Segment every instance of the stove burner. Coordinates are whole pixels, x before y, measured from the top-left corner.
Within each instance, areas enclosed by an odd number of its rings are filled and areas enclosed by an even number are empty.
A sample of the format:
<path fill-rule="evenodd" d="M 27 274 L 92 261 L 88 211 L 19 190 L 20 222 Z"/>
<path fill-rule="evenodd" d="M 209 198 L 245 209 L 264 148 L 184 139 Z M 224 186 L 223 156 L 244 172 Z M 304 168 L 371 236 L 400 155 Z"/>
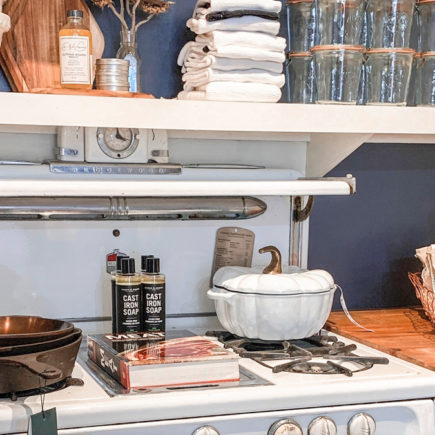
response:
<path fill-rule="evenodd" d="M 332 374 L 336 372 L 333 367 L 325 363 L 309 362 L 297 362 L 291 366 L 290 371 L 297 373 L 322 374 Z"/>
<path fill-rule="evenodd" d="M 354 344 L 346 345 L 334 336 L 322 334 L 299 340 L 269 341 L 239 337 L 225 331 L 209 331 L 205 335 L 217 337 L 219 341 L 223 343 L 225 347 L 233 350 L 242 357 L 250 358 L 277 373 L 284 371 L 297 373 L 316 374 L 341 374 L 351 377 L 353 373 L 368 370 L 375 364 L 389 364 L 388 358 L 358 356 L 353 353 L 358 347 Z M 271 365 L 266 362 L 276 360 L 285 360 L 290 361 L 277 365 Z M 326 362 L 311 361 L 315 358 L 327 359 Z M 353 369 L 346 367 L 342 363 L 351 363 Z"/>
<path fill-rule="evenodd" d="M 80 386 L 84 385 L 83 379 L 69 377 L 62 380 L 53 384 L 39 388 L 28 390 L 22 391 L 3 394 L 0 394 L 0 398 L 8 398 L 15 402 L 19 398 L 49 393 L 62 390 L 70 386 Z"/>

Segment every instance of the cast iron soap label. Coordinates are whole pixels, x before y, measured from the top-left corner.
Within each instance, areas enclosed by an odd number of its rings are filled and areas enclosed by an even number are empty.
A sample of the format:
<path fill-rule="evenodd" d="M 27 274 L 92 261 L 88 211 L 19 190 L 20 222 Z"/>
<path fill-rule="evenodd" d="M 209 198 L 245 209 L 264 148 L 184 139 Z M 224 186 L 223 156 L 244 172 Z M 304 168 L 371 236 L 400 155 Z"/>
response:
<path fill-rule="evenodd" d="M 141 315 L 140 311 L 141 303 L 141 292 L 140 285 L 118 285 L 116 290 L 117 296 L 117 317 L 118 332 L 140 332 L 141 328 Z"/>
<path fill-rule="evenodd" d="M 165 331 L 165 283 L 143 283 L 144 311 L 144 330 L 148 332 Z"/>

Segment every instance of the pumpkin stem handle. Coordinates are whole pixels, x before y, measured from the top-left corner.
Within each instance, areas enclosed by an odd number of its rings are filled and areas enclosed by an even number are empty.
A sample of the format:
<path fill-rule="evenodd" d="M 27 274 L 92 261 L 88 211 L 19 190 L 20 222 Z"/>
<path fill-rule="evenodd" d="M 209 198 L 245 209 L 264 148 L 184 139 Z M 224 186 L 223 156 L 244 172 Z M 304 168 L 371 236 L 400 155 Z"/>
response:
<path fill-rule="evenodd" d="M 263 269 L 263 274 L 280 274 L 282 273 L 281 262 L 281 254 L 279 250 L 274 246 L 267 246 L 260 249 L 259 248 L 259 253 L 271 252 L 271 261 L 269 265 Z"/>

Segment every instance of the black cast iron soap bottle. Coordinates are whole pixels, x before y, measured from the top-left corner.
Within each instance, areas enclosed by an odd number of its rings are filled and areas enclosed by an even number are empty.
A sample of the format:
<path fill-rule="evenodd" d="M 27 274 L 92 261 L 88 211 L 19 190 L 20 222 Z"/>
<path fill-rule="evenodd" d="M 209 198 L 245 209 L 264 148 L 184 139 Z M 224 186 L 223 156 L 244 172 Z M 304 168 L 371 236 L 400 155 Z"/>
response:
<path fill-rule="evenodd" d="M 141 310 L 142 305 L 141 276 L 135 272 L 135 260 L 132 258 L 125 258 L 121 260 L 121 273 L 117 274 L 116 279 L 116 324 L 118 333 L 133 332 L 141 332 L 141 321 L 142 317 Z"/>
<path fill-rule="evenodd" d="M 111 272 L 111 289 L 112 311 L 112 334 L 118 334 L 117 318 L 116 299 L 117 301 L 116 290 L 116 279 L 117 275 L 121 273 L 121 261 L 125 258 L 130 258 L 125 254 L 117 253 L 115 263 L 115 270 Z"/>
<path fill-rule="evenodd" d="M 148 258 L 146 261 L 146 273 L 141 275 L 142 283 L 143 317 L 143 332 L 165 332 L 165 276 L 160 273 L 160 260 L 157 258 Z"/>
<path fill-rule="evenodd" d="M 141 273 L 142 277 L 147 272 L 147 268 L 146 263 L 149 258 L 154 258 L 154 255 L 142 255 L 141 258 Z"/>

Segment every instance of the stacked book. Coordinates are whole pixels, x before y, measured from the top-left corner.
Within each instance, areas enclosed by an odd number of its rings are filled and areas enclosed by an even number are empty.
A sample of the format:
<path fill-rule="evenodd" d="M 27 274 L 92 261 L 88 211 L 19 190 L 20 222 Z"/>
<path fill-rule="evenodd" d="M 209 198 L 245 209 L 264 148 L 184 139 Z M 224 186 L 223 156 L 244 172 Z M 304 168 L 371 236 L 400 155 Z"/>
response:
<path fill-rule="evenodd" d="M 285 39 L 277 36 L 280 28 L 279 15 L 282 5 L 280 1 L 272 0 L 198 0 L 192 18 L 187 21 L 187 25 L 196 35 L 195 40 L 189 42 L 182 48 L 177 61 L 182 68 L 184 87 L 177 97 L 181 99 L 235 101 L 276 102 L 281 98 L 281 88 L 285 82 L 285 78 L 282 74 L 286 43 Z"/>
<path fill-rule="evenodd" d="M 88 336 L 87 342 L 89 359 L 121 384 L 125 389 L 146 388 L 156 388 L 182 386 L 220 384 L 230 385 L 238 383 L 240 379 L 238 357 L 235 353 L 224 348 L 216 339 L 199 336 L 190 336 L 165 340 L 162 334 L 134 334 L 114 335 L 104 334 Z"/>

